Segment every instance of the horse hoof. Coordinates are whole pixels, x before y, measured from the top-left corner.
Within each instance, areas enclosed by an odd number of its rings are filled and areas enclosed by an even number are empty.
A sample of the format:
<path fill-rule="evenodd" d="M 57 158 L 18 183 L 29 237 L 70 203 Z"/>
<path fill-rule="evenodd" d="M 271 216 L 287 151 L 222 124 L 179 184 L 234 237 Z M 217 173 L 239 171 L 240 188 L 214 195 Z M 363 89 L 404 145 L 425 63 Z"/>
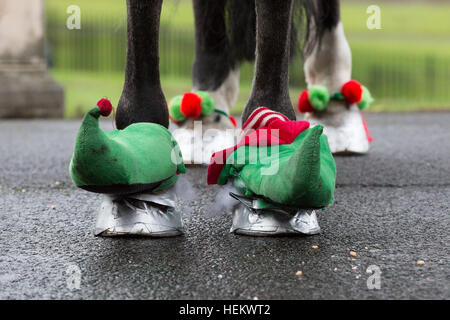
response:
<path fill-rule="evenodd" d="M 183 228 L 181 214 L 175 208 L 175 191 L 172 189 L 158 194 L 146 193 L 142 193 L 124 196 L 106 196 L 99 211 L 95 228 L 95 235 L 107 237 L 122 236 L 168 237 L 177 236 L 183 234 Z"/>
<path fill-rule="evenodd" d="M 367 154 L 370 148 L 370 143 L 372 139 L 368 131 L 361 113 L 357 106 L 354 105 L 349 108 L 336 105 L 335 107 L 329 108 L 324 112 L 308 113 L 305 118 L 313 126 L 319 124 L 324 125 L 324 134 L 327 136 L 331 152 L 334 154 Z"/>

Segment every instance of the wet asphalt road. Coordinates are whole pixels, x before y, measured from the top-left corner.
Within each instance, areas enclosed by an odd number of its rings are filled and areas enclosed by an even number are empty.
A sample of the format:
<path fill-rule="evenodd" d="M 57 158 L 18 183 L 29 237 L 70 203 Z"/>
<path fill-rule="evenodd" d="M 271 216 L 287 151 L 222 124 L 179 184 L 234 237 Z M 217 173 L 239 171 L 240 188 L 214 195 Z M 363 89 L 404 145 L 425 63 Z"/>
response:
<path fill-rule="evenodd" d="M 337 158 L 338 176 L 334 205 L 318 213 L 322 234 L 310 237 L 253 238 L 229 234 L 231 219 L 228 214 L 206 215 L 219 188 L 205 186 L 205 170 L 200 168 L 190 169 L 187 178 L 193 186 L 197 197 L 185 204 L 184 218 L 186 235 L 168 239 L 150 239 L 132 238 L 110 239 L 94 237 L 92 231 L 101 196 L 76 189 L 68 176 L 68 166 L 79 121 L 0 121 L 0 298 L 67 299 L 254 299 L 288 299 L 445 298 L 450 299 L 449 239 L 450 197 L 450 113 L 422 113 L 418 114 L 368 114 L 367 119 L 375 140 L 368 156 Z M 381 289 L 368 290 L 366 270 L 372 264 L 381 269 Z M 80 288 L 72 291 L 67 285 L 67 267 L 77 265 L 81 272 Z M 349 256 L 350 249 L 357 253 L 355 260 Z M 296 277 L 296 271 L 302 271 L 302 277 Z M 417 265 L 418 259 L 426 263 L 422 266 Z M 313 244 L 320 248 L 316 251 L 312 249 Z"/>

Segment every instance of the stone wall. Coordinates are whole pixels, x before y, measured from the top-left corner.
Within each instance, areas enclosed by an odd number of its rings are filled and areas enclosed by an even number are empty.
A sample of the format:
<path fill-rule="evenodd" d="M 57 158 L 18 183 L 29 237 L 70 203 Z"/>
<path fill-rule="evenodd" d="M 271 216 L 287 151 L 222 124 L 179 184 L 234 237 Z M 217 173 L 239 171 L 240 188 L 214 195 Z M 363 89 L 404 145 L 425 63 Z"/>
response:
<path fill-rule="evenodd" d="M 64 112 L 64 93 L 62 88 L 51 79 L 47 69 L 45 57 L 45 29 L 43 6 L 43 0 L 0 0 L 0 118 L 62 117 Z"/>

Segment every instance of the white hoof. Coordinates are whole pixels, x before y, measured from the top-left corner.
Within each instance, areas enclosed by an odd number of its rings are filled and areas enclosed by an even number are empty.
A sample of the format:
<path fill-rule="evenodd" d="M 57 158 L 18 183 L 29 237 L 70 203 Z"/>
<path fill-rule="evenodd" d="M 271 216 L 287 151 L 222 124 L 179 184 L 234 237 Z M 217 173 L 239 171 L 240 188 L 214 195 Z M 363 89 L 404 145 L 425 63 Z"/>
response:
<path fill-rule="evenodd" d="M 123 197 L 105 196 L 98 214 L 95 230 L 95 236 L 122 236 L 129 235 L 153 237 L 170 237 L 179 235 L 183 233 L 183 228 L 181 214 L 175 210 L 175 192 L 173 188 L 171 190 L 158 194 L 142 193 Z"/>
<path fill-rule="evenodd" d="M 370 148 L 369 138 L 364 125 L 362 116 L 360 111 L 356 105 L 354 105 L 349 108 L 340 104 L 336 104 L 330 103 L 330 105 L 325 112 L 317 112 L 313 114 L 309 113 L 306 115 L 305 120 L 309 121 L 312 126 L 319 124 L 324 125 L 324 133 L 328 138 L 330 149 L 333 154 L 364 154 L 368 152 Z"/>

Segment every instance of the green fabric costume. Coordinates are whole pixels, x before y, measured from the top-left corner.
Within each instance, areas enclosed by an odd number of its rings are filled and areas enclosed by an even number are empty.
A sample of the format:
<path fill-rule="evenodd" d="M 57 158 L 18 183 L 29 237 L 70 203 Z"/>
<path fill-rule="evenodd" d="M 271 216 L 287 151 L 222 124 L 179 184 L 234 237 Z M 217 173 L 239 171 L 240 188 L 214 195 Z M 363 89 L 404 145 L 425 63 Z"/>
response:
<path fill-rule="evenodd" d="M 304 121 L 288 121 L 284 122 L 276 119 L 267 127 L 263 128 L 271 134 L 271 129 L 277 129 L 281 138 L 284 130 L 285 137 L 292 133 L 291 137 L 272 146 L 259 146 L 261 134 L 257 131 L 242 140 L 240 144 L 234 147 L 215 154 L 208 170 L 208 183 L 223 185 L 231 178 L 238 191 L 247 196 L 259 196 L 282 205 L 301 208 L 322 208 L 332 203 L 336 180 L 336 167 L 334 159 L 329 148 L 327 137 L 322 134 L 324 128 L 319 125 L 309 129 L 309 124 Z M 304 128 L 300 128 L 303 123 Z"/>
<path fill-rule="evenodd" d="M 124 194 L 136 193 L 148 190 L 159 191 L 167 189 L 176 183 L 179 173 L 186 173 L 179 147 L 169 131 L 161 125 L 152 123 L 135 123 L 122 130 L 116 130 L 109 132 L 102 131 L 99 127 L 99 118 L 102 113 L 99 107 L 95 107 L 85 115 L 77 137 L 73 157 L 70 164 L 70 174 L 75 185 L 86 190 L 99 193 Z"/>

